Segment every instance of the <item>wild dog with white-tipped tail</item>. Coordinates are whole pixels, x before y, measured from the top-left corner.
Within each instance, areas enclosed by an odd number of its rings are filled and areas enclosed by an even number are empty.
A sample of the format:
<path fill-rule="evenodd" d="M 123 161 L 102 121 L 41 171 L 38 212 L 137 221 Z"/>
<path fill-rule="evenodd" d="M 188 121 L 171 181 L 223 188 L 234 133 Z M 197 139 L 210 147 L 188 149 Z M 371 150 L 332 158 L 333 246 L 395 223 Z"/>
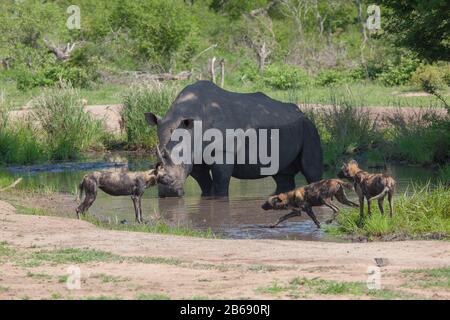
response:
<path fill-rule="evenodd" d="M 383 174 L 372 174 L 364 171 L 359 168 L 358 164 L 355 160 L 351 160 L 342 166 L 341 170 L 338 174 L 338 178 L 345 178 L 354 183 L 355 192 L 358 193 L 360 209 L 360 223 L 362 223 L 364 216 L 364 198 L 366 198 L 368 206 L 368 215 L 371 216 L 371 200 L 378 200 L 378 206 L 381 213 L 384 214 L 383 201 L 387 194 L 389 205 L 390 218 L 393 214 L 393 196 L 395 189 L 396 181 L 390 176 Z"/>

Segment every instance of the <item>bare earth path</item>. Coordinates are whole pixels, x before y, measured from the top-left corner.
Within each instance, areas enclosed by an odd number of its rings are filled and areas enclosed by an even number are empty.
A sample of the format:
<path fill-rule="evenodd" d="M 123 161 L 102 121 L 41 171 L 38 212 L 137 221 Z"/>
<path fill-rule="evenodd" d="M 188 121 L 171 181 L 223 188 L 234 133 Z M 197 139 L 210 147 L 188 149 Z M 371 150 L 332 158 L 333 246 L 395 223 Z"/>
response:
<path fill-rule="evenodd" d="M 375 265 L 374 258 L 384 258 L 388 265 L 381 267 L 381 283 L 384 291 L 419 298 L 450 299 L 449 286 L 425 287 L 416 284 L 420 278 L 413 278 L 400 270 L 420 268 L 441 268 L 450 266 L 450 243 L 442 241 L 420 241 L 353 243 L 342 243 L 266 240 L 241 240 L 207 239 L 132 232 L 103 230 L 87 222 L 66 218 L 17 214 L 11 205 L 0 200 L 0 298 L 69 298 L 106 296 L 120 298 L 154 297 L 159 294 L 173 299 L 194 297 L 217 298 L 346 298 L 361 299 L 375 297 L 367 294 L 354 295 L 349 292 L 318 292 L 304 285 L 289 288 L 289 282 L 295 278 L 322 279 L 343 282 L 367 282 L 367 268 Z M 69 263 L 55 261 L 38 263 L 30 257 L 43 250 L 52 251 L 67 248 L 77 248 L 102 250 L 124 258 L 119 260 L 103 259 L 77 264 L 81 269 L 81 288 L 77 290 L 66 289 L 65 277 Z"/>

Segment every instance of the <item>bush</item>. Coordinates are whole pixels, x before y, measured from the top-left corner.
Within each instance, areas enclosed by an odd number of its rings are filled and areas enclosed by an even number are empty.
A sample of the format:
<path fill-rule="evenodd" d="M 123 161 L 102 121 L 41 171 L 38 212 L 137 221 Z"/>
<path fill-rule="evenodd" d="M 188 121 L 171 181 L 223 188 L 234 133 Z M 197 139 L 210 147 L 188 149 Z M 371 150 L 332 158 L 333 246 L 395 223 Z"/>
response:
<path fill-rule="evenodd" d="M 444 164 L 450 160 L 450 120 L 448 116 L 444 118 L 437 116 L 432 109 L 422 111 L 414 116 L 405 117 L 401 112 L 394 113 L 388 120 L 391 124 L 390 128 L 386 133 L 387 143 L 385 147 L 390 158 L 396 160 L 405 160 L 410 163 L 421 164 L 428 164 L 435 163 Z"/>
<path fill-rule="evenodd" d="M 315 83 L 320 86 L 329 86 L 342 84 L 346 83 L 350 83 L 363 78 L 364 74 L 361 70 L 355 69 L 357 70 L 343 70 L 329 69 L 325 69 L 320 71 L 317 75 L 315 79 Z"/>
<path fill-rule="evenodd" d="M 26 122 L 10 121 L 9 116 L 9 108 L 2 102 L 0 102 L 0 164 L 30 164 L 42 160 L 46 160 L 46 154 L 44 148 L 44 144 L 35 128 L 30 123 Z"/>
<path fill-rule="evenodd" d="M 157 143 L 156 129 L 149 126 L 145 119 L 144 113 L 151 112 L 163 116 L 169 108 L 176 96 L 176 92 L 175 88 L 161 85 L 143 87 L 136 87 L 129 90 L 124 96 L 123 100 L 124 108 L 122 112 L 127 138 L 128 145 L 132 148 L 149 148 L 154 147 Z"/>
<path fill-rule="evenodd" d="M 307 86 L 311 82 L 309 77 L 304 70 L 300 68 L 295 66 L 283 65 L 268 65 L 262 75 L 262 80 L 264 84 L 269 86 L 275 89 L 279 89 L 284 90 L 303 87 Z"/>
<path fill-rule="evenodd" d="M 419 66 L 420 62 L 418 59 L 412 58 L 407 55 L 401 57 L 398 61 L 388 63 L 384 71 L 379 75 L 379 79 L 386 85 L 390 86 L 407 84 L 410 80 L 411 76 L 414 72 Z"/>
<path fill-rule="evenodd" d="M 99 75 L 97 68 L 97 64 L 92 61 L 92 58 L 90 63 L 86 63 L 81 67 L 78 60 L 72 60 L 65 62 L 61 62 L 54 60 L 50 60 L 38 66 L 36 70 L 32 70 L 23 66 L 17 68 L 15 72 L 15 79 L 17 83 L 17 88 L 22 91 L 26 91 L 35 87 L 49 87 L 61 82 L 66 82 L 71 83 L 72 86 L 79 88 L 86 88 L 90 87 L 92 83 L 98 79 Z"/>
<path fill-rule="evenodd" d="M 318 129 L 324 149 L 324 161 L 326 165 L 334 165 L 343 157 L 353 156 L 369 150 L 375 146 L 381 139 L 380 133 L 376 130 L 374 121 L 372 121 L 367 113 L 353 106 L 352 102 L 344 101 L 338 104 L 336 101 L 330 110 L 317 111 L 313 114 L 309 114 L 309 118 L 313 121 Z"/>
<path fill-rule="evenodd" d="M 101 122 L 91 118 L 90 114 L 86 113 L 83 108 L 79 92 L 68 85 L 63 84 L 61 88 L 52 88 L 44 90 L 44 93 L 35 100 L 34 105 L 34 116 L 42 128 L 45 141 L 49 150 L 50 158 L 57 160 L 67 160 L 77 158 L 80 152 L 85 151 L 94 147 L 101 147 L 104 134 Z"/>
<path fill-rule="evenodd" d="M 418 68 L 412 75 L 411 79 L 411 83 L 422 90 L 429 93 L 433 93 L 438 91 L 444 88 L 446 84 L 445 75 L 445 68 L 444 70 L 435 65 L 425 65 Z"/>

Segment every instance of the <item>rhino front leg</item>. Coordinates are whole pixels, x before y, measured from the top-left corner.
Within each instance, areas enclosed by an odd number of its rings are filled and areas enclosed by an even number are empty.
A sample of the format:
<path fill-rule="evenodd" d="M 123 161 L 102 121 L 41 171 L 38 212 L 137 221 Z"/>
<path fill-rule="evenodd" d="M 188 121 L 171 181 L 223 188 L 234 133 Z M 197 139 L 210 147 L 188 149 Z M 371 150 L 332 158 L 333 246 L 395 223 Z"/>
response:
<path fill-rule="evenodd" d="M 213 189 L 213 182 L 208 167 L 203 165 L 203 166 L 194 167 L 194 168 L 190 174 L 197 182 L 201 188 L 202 194 L 203 197 L 210 196 L 212 195 Z"/>
<path fill-rule="evenodd" d="M 211 166 L 212 179 L 213 187 L 213 195 L 221 197 L 228 197 L 228 192 L 230 180 L 234 169 L 234 165 L 220 164 L 215 164 Z"/>

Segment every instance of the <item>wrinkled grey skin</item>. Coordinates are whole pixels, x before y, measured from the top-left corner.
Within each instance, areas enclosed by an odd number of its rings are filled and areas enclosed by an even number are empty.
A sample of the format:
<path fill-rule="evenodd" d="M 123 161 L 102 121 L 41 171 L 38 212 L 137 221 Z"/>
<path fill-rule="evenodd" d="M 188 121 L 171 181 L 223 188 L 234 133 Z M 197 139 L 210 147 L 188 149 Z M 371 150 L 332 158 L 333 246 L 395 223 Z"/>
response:
<path fill-rule="evenodd" d="M 276 183 L 276 194 L 288 191 L 295 188 L 294 176 L 301 171 L 309 183 L 320 180 L 323 172 L 323 158 L 319 135 L 314 125 L 304 115 L 295 104 L 285 103 L 274 100 L 260 92 L 245 94 L 229 92 L 208 81 L 199 81 L 182 89 L 163 119 L 152 113 L 145 113 L 146 121 L 152 126 L 156 125 L 162 159 L 167 175 L 165 183 L 169 185 L 159 185 L 159 193 L 160 197 L 171 196 L 180 196 L 184 195 L 183 186 L 186 178 L 190 175 L 197 181 L 202 191 L 202 196 L 227 196 L 231 176 L 240 179 L 257 179 L 266 177 L 260 173 L 260 168 L 266 166 L 259 164 L 214 164 L 174 165 L 170 158 L 171 150 L 178 142 L 169 141 L 174 129 L 183 128 L 190 130 L 193 140 L 193 120 L 202 120 L 203 131 L 210 128 L 215 128 L 221 130 L 225 141 L 225 129 L 279 129 L 279 136 L 280 154 L 279 171 L 273 177 Z M 210 143 L 204 141 L 203 148 Z"/>

